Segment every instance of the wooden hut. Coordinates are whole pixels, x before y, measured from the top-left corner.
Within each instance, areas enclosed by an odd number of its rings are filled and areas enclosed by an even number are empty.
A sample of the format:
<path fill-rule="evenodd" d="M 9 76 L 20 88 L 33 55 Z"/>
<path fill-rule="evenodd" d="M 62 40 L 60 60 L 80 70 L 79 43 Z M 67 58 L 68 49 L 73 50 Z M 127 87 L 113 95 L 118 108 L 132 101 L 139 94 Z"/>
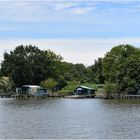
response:
<path fill-rule="evenodd" d="M 42 87 L 35 85 L 24 85 L 20 88 L 16 88 L 16 93 L 22 95 L 27 95 L 40 96 L 47 95 L 48 94 L 46 89 L 43 89 Z"/>
<path fill-rule="evenodd" d="M 77 95 L 91 95 L 95 94 L 95 89 L 85 86 L 80 86 L 76 88 L 75 87 L 74 94 Z"/>

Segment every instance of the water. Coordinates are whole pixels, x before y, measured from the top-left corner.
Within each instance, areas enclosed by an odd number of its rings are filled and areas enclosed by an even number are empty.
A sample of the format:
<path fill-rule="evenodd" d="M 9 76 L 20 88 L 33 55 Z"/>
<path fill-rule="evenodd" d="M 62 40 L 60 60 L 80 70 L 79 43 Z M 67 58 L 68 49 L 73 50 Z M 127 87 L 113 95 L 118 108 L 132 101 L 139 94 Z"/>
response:
<path fill-rule="evenodd" d="M 86 138 L 84 139 L 93 138 L 107 138 L 105 139 L 113 138 L 111 139 L 117 138 L 121 139 L 127 138 L 132 139 L 136 138 L 140 139 L 140 101 L 135 101 L 137 102 L 131 101 L 106 100 L 92 99 L 44 99 L 46 100 L 41 99 L 37 100 L 30 99 L 26 100 L 8 99 L 0 99 L 0 138 L 2 139 L 6 138 L 15 139 L 25 139 L 23 138 L 32 139 L 44 139 L 42 138 L 49 139 L 60 139 L 64 138 L 67 139 L 72 138 L 76 139 L 77 138 L 81 139 Z"/>

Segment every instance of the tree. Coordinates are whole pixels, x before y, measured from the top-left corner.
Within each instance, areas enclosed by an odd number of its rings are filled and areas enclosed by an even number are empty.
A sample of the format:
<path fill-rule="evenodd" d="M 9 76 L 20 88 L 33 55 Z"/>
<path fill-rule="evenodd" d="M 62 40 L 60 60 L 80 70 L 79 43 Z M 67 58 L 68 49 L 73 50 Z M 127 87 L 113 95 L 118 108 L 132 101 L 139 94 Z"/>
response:
<path fill-rule="evenodd" d="M 118 45 L 120 46 L 113 47 L 110 52 L 107 53 L 103 59 L 103 71 L 105 78 L 106 81 L 110 83 L 115 83 L 117 86 L 117 92 L 120 93 L 136 94 L 136 93 L 140 92 L 140 74 L 139 76 L 140 70 L 140 49 L 132 46 L 130 45 Z"/>
<path fill-rule="evenodd" d="M 74 65 L 74 67 L 76 71 L 76 75 L 74 76 L 78 79 L 76 80 L 79 81 L 81 83 L 85 83 L 89 81 L 88 77 L 88 73 L 87 68 L 82 64 L 78 63 Z"/>
<path fill-rule="evenodd" d="M 7 93 L 11 92 L 12 89 L 14 85 L 12 81 L 9 77 L 0 77 L 0 93 Z"/>
<path fill-rule="evenodd" d="M 121 45 L 113 47 L 110 52 L 107 53 L 103 59 L 103 73 L 105 77 L 105 80 L 110 82 L 113 83 L 111 82 L 115 83 L 116 81 L 117 76 L 120 70 L 121 68 L 122 70 L 122 64 L 123 66 L 125 62 L 131 55 L 139 53 L 140 49 L 133 47 L 135 46 L 130 45 L 126 44 L 128 45 Z"/>
<path fill-rule="evenodd" d="M 134 54 L 129 57 L 124 63 L 121 68 L 118 75 L 117 80 L 118 85 L 119 89 L 121 92 L 125 92 L 129 94 L 136 94 L 140 92 L 140 51 L 139 54 Z"/>
<path fill-rule="evenodd" d="M 50 77 L 52 77 L 56 78 L 59 76 L 58 65 L 61 62 L 62 58 L 60 55 L 57 55 L 53 52 L 49 50 L 41 50 L 35 46 L 30 45 L 26 46 L 21 45 L 17 47 L 16 47 L 14 51 L 12 51 L 9 53 L 5 52 L 4 55 L 4 59 L 1 65 L 1 75 L 11 77 L 15 84 L 19 87 L 25 84 L 40 84 L 41 81 Z"/>
<path fill-rule="evenodd" d="M 53 78 L 49 78 L 49 79 L 43 81 L 39 84 L 44 88 L 47 88 L 50 94 L 54 93 L 53 92 L 54 87 L 58 84 L 57 81 L 56 82 Z"/>
<path fill-rule="evenodd" d="M 66 62 L 62 62 L 61 65 L 61 75 L 65 81 L 73 81 L 77 80 L 77 75 L 76 77 L 77 73 L 77 72 L 74 66 L 74 64 Z"/>
<path fill-rule="evenodd" d="M 118 92 L 117 91 L 117 87 L 116 84 L 107 82 L 106 81 L 104 85 L 105 93 L 107 98 L 112 98 L 114 93 Z"/>
<path fill-rule="evenodd" d="M 84 65 L 79 63 L 75 64 L 70 63 L 66 62 L 62 62 L 61 65 L 60 67 L 59 65 L 59 69 L 61 69 L 61 78 L 59 79 L 62 79 L 67 82 L 71 82 L 76 81 L 81 83 L 89 81 L 88 80 L 88 73 L 87 69 Z"/>
<path fill-rule="evenodd" d="M 99 84 L 103 84 L 105 79 L 103 73 L 102 59 L 103 58 L 98 58 L 98 60 L 95 60 L 95 61 L 94 65 L 90 66 L 91 72 L 91 77 L 92 81 Z"/>

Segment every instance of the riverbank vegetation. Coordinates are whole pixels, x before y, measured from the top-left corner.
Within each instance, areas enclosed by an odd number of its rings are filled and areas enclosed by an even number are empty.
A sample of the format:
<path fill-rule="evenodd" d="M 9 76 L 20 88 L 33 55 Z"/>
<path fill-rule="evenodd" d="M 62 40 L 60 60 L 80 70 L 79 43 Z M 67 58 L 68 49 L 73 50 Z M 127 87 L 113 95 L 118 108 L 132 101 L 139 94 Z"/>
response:
<path fill-rule="evenodd" d="M 1 77 L 0 78 L 0 95 L 5 95 L 3 94 L 10 95 L 14 92 L 14 82 L 8 77 L 3 77 L 5 76 Z"/>
<path fill-rule="evenodd" d="M 62 94 L 72 94 L 73 90 L 76 86 L 81 85 L 89 86 L 95 88 L 97 92 L 101 91 L 106 93 L 109 96 L 113 94 L 140 94 L 140 49 L 135 47 L 131 45 L 125 44 L 127 45 L 121 45 L 113 47 L 109 52 L 107 52 L 103 58 L 99 58 L 95 61 L 93 65 L 86 67 L 82 64 L 75 64 L 64 61 L 61 55 L 59 55 L 54 52 L 50 50 L 40 50 L 38 47 L 30 45 L 25 46 L 21 45 L 17 47 L 12 51 L 4 53 L 4 58 L 1 64 L 0 75 L 2 77 L 8 77 L 11 81 L 8 83 L 3 85 L 2 78 L 0 81 L 0 87 L 1 91 L 4 90 L 3 92 L 7 92 L 6 90 L 10 90 L 16 87 L 20 87 L 23 85 L 41 85 L 47 87 L 53 83 L 53 86 L 49 87 L 50 91 L 53 91 Z M 12 82 L 12 87 L 11 85 Z"/>

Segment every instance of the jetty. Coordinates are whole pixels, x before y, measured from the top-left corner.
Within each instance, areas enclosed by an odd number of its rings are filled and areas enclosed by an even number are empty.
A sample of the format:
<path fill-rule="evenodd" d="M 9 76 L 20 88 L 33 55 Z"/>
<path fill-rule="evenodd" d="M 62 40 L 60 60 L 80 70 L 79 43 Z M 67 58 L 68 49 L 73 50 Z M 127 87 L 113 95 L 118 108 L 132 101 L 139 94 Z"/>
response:
<path fill-rule="evenodd" d="M 41 95 L 43 96 L 38 95 L 24 94 L 14 94 L 10 96 L 13 98 L 23 99 L 34 98 L 45 98 L 49 96 L 47 95 Z"/>
<path fill-rule="evenodd" d="M 11 98 L 12 95 L 10 94 L 0 94 L 0 98 Z"/>
<path fill-rule="evenodd" d="M 88 94 L 90 95 L 77 95 L 65 96 L 65 98 L 76 99 L 80 99 L 91 98 L 95 98 L 95 95 L 94 95 Z"/>
<path fill-rule="evenodd" d="M 124 99 L 140 99 L 140 95 L 123 95 L 119 98 Z"/>
<path fill-rule="evenodd" d="M 107 98 L 106 94 L 100 93 L 101 94 L 97 94 L 96 93 L 95 98 L 100 99 L 106 99 Z"/>
<path fill-rule="evenodd" d="M 66 96 L 62 94 L 49 94 L 48 97 L 52 98 L 50 97 L 55 98 L 62 98 Z"/>

